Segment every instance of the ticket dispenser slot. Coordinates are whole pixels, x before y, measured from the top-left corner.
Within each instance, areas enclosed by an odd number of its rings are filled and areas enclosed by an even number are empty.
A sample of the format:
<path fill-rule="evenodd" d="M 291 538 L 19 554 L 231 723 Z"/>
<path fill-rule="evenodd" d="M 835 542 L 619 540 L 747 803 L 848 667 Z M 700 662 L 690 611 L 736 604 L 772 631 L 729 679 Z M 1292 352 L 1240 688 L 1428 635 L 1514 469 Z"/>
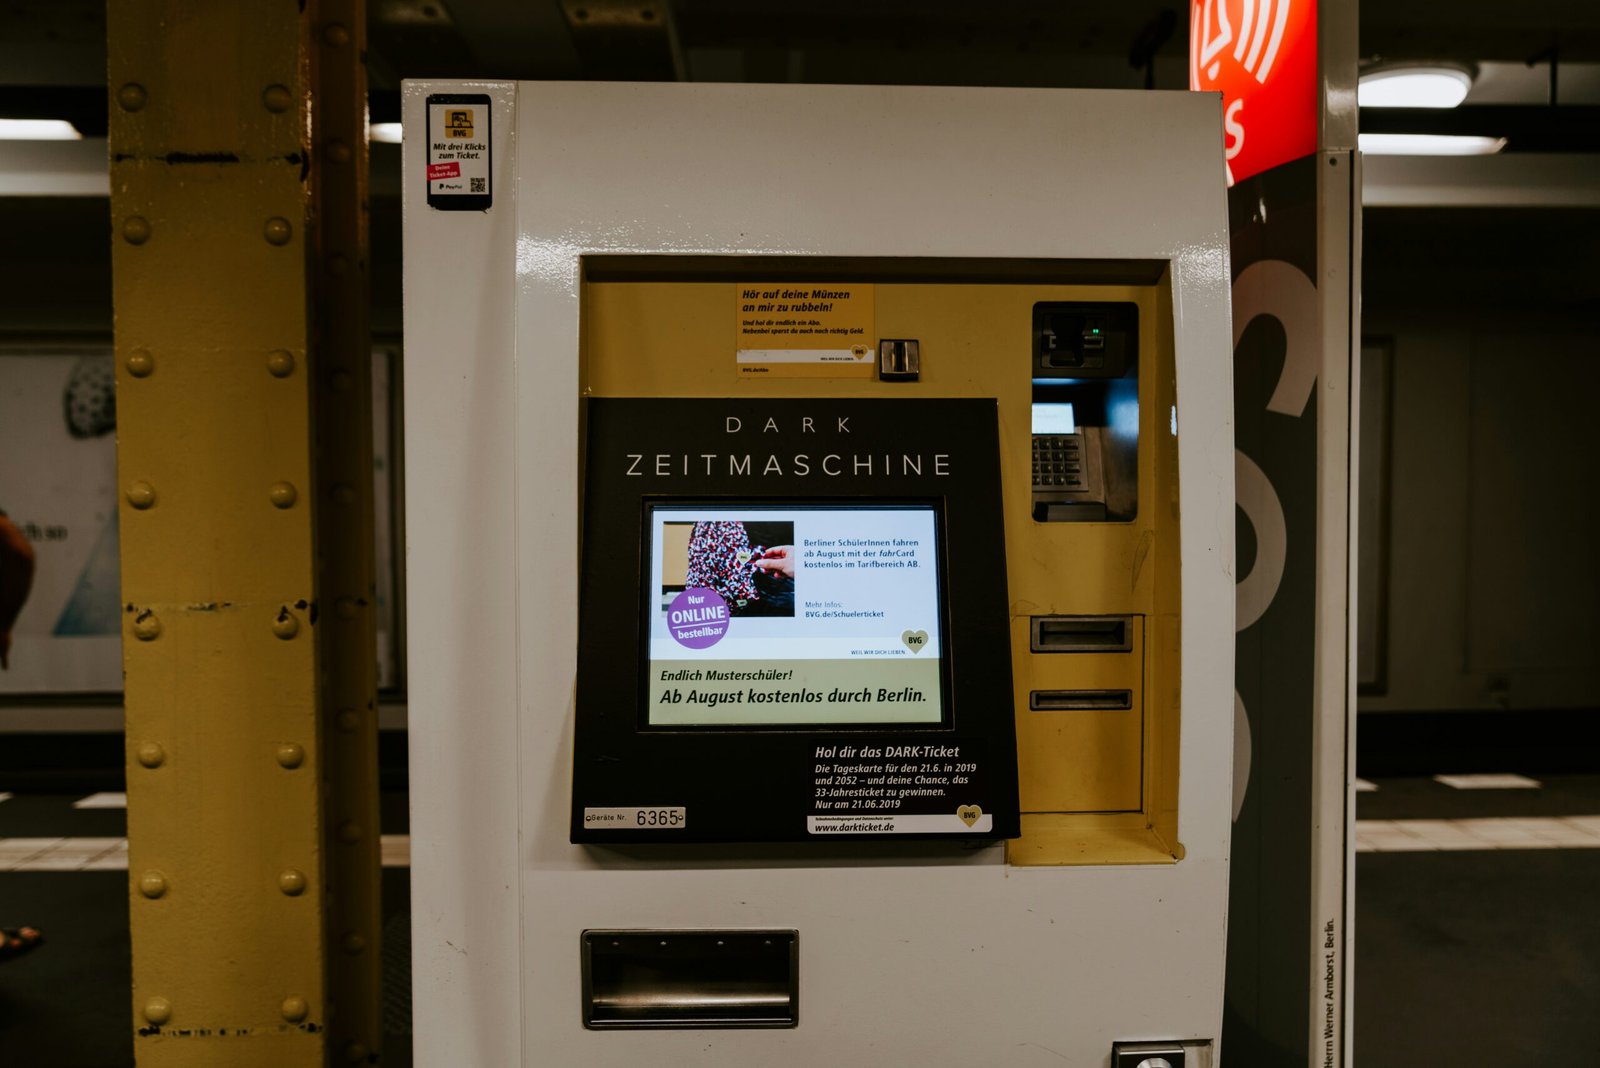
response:
<path fill-rule="evenodd" d="M 1090 521 L 1132 521 L 1137 509 L 1138 383 L 1138 309 L 1132 302 L 1035 302 L 1032 314 L 1031 378 L 1032 382 L 1032 498 L 1034 519 L 1043 522 Z"/>
<path fill-rule="evenodd" d="M 1030 692 L 1030 710 L 1035 711 L 1124 711 L 1132 708 L 1132 691 L 1128 689 L 1110 690 L 1035 690 Z"/>
<path fill-rule="evenodd" d="M 584 1027 L 592 1029 L 742 1028 L 795 1027 L 798 1022 L 798 933 L 793 930 L 587 930 L 582 933 L 582 1006 Z"/>

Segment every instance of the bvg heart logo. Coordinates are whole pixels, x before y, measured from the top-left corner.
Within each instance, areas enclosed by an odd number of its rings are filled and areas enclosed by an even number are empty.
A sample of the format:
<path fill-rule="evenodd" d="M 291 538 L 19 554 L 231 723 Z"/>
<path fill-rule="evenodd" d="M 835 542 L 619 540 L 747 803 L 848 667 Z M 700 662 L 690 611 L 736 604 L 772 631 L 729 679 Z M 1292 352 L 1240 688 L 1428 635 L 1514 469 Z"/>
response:
<path fill-rule="evenodd" d="M 958 807 L 956 815 L 970 828 L 974 826 L 982 814 L 981 808 L 976 805 L 965 805 Z"/>
<path fill-rule="evenodd" d="M 902 633 L 902 641 L 914 654 L 919 653 L 927 646 L 928 635 L 925 630 L 914 631 L 908 630 Z"/>

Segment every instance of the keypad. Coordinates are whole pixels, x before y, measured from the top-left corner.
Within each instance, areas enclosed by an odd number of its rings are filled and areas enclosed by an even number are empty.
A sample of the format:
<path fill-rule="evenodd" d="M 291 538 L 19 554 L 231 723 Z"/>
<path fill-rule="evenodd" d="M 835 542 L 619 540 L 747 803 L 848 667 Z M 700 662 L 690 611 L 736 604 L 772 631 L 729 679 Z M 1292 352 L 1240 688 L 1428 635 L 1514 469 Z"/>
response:
<path fill-rule="evenodd" d="M 1034 489 L 1087 490 L 1083 458 L 1082 437 L 1078 434 L 1046 435 L 1041 434 L 1032 437 L 1032 476 Z"/>

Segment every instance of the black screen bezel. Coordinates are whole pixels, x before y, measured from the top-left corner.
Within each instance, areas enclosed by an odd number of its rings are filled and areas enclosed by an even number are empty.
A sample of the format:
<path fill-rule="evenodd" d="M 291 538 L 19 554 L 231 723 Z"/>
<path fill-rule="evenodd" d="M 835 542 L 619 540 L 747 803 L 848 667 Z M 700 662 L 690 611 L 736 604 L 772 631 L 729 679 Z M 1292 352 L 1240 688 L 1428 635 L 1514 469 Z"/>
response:
<path fill-rule="evenodd" d="M 826 853 L 858 840 L 995 840 L 1019 834 L 1011 612 L 1006 575 L 997 404 L 993 398 L 663 397 L 590 397 L 583 401 L 584 451 L 578 472 L 582 484 L 570 823 L 571 841 L 593 845 L 788 842 Z M 642 727 L 640 664 L 646 659 L 646 501 L 727 505 L 934 504 L 939 514 L 944 690 L 950 724 L 830 725 Z M 950 750 L 927 756 L 955 758 L 975 765 L 958 798 L 910 798 L 900 815 L 949 814 L 948 829 L 827 834 L 810 830 L 811 817 L 824 813 L 832 762 L 908 756 L 891 751 L 920 745 Z M 585 817 L 594 808 L 682 807 L 689 819 L 670 827 L 593 825 Z M 801 452 L 817 457 L 832 450 L 854 457 L 908 454 L 928 461 L 918 468 L 814 464 L 808 471 L 793 460 Z M 947 801 L 980 807 L 994 819 L 989 831 L 972 832 L 943 808 Z M 770 451 L 787 461 L 770 472 L 747 456 Z M 566 700 L 560 691 L 540 691 L 523 698 L 536 704 Z M 537 744 L 561 744 L 548 733 Z"/>

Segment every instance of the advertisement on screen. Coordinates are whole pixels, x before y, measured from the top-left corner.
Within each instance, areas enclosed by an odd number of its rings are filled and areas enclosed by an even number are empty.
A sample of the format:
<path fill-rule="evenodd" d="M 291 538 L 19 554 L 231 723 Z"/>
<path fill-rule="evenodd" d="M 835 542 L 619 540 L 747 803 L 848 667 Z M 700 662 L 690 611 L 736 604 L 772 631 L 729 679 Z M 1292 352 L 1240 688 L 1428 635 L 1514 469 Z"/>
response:
<path fill-rule="evenodd" d="M 652 598 L 648 647 L 648 719 L 651 726 L 696 725 L 938 723 L 942 719 L 941 644 L 935 510 L 930 506 L 810 506 L 800 507 L 649 508 Z"/>

